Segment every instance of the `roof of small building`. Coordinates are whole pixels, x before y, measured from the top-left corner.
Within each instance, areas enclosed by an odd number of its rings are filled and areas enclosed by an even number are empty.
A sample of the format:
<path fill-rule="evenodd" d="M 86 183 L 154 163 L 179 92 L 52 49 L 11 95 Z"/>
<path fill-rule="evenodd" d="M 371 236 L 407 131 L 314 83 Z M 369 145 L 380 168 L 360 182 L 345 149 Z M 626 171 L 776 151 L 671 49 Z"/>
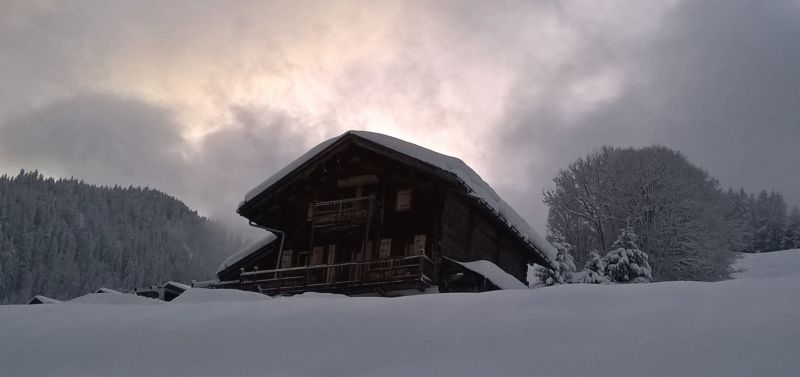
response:
<path fill-rule="evenodd" d="M 61 302 L 61 301 L 54 299 L 41 295 L 36 295 L 27 302 L 27 304 L 48 304 L 57 303 Z"/>
<path fill-rule="evenodd" d="M 168 281 L 162 285 L 162 288 L 176 288 L 179 290 L 183 291 L 187 290 L 191 288 L 191 286 L 186 284 L 181 283 L 172 281 Z"/>
<path fill-rule="evenodd" d="M 490 281 L 500 289 L 528 289 L 528 286 L 527 286 L 513 276 L 503 270 L 495 264 L 486 260 L 480 260 L 469 262 L 461 262 L 445 256 L 445 258 L 459 265 L 484 277 Z"/>
<path fill-rule="evenodd" d="M 354 137 L 374 143 L 431 166 L 454 176 L 467 191 L 474 198 L 486 209 L 502 222 L 523 241 L 533 247 L 540 256 L 547 260 L 554 262 L 557 254 L 556 249 L 540 235 L 473 170 L 458 158 L 448 156 L 414 144 L 387 135 L 364 131 L 355 131 L 351 130 L 319 144 L 289 164 L 248 192 L 239 207 L 243 206 L 295 171 L 299 169 L 315 157 L 345 138 Z"/>
<path fill-rule="evenodd" d="M 265 246 L 269 244 L 277 238 L 273 233 L 267 231 L 267 235 L 255 242 L 241 249 L 224 260 L 217 269 L 217 274 L 219 274 L 232 266 L 245 259 Z"/>
<path fill-rule="evenodd" d="M 121 292 L 117 291 L 113 289 L 101 287 L 102 288 L 99 288 L 95 291 L 92 293 L 96 293 L 115 294 L 124 294 Z"/>

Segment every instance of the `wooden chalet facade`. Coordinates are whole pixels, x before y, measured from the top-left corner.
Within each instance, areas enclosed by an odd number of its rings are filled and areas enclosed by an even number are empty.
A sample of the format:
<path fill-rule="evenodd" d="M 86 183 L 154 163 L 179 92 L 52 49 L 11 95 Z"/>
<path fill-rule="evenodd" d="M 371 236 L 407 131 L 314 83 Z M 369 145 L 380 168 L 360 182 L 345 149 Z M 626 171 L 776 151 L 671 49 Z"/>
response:
<path fill-rule="evenodd" d="M 220 267 L 216 287 L 251 290 L 273 295 L 311 291 L 350 294 L 375 293 L 386 294 L 394 291 L 438 286 L 440 290 L 484 290 L 495 285 L 478 282 L 475 275 L 448 261 L 488 260 L 521 282 L 525 282 L 528 262 L 550 267 L 554 254 L 552 246 L 543 240 L 470 169 L 461 161 L 385 135 L 358 131 L 351 131 L 315 147 L 248 194 L 237 212 L 248 219 L 252 225 L 274 233 L 248 249 L 233 256 Z"/>

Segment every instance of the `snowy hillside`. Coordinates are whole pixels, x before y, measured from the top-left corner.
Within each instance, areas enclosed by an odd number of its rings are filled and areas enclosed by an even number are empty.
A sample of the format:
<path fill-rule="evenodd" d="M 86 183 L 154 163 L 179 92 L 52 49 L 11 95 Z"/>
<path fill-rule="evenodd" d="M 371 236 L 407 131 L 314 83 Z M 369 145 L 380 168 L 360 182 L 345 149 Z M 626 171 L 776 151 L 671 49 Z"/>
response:
<path fill-rule="evenodd" d="M 797 376 L 800 369 L 800 325 L 800 250 L 748 255 L 739 261 L 741 279 L 712 283 L 684 282 L 607 286 L 577 285 L 528 290 L 513 290 L 474 294 L 442 294 L 398 298 L 349 298 L 332 295 L 307 295 L 291 298 L 272 298 L 239 292 L 191 290 L 185 299 L 162 305 L 141 305 L 133 303 L 102 304 L 99 295 L 90 301 L 28 306 L 0 306 L 0 375 L 19 376 L 297 376 L 416 376 L 420 375 L 497 376 Z"/>
<path fill-rule="evenodd" d="M 789 277 L 800 279 L 800 248 L 793 250 L 778 251 L 762 254 L 742 254 L 742 257 L 734 267 L 739 271 L 733 274 L 734 278 L 739 279 L 749 279 Z"/>

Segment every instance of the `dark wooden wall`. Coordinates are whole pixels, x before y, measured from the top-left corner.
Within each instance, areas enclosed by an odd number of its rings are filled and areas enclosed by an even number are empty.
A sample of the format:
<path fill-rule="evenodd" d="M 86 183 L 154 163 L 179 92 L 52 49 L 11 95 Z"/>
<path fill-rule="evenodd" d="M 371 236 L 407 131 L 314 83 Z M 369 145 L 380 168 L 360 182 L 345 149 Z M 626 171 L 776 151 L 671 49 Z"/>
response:
<path fill-rule="evenodd" d="M 353 249 L 359 248 L 365 238 L 366 227 L 343 230 L 331 230 L 315 229 L 313 234 L 307 217 L 309 204 L 316 202 L 352 198 L 358 196 L 374 196 L 381 206 L 382 212 L 377 213 L 378 220 L 370 224 L 369 237 L 373 258 L 377 258 L 380 239 L 391 239 L 391 257 L 399 257 L 405 254 L 409 245 L 413 244 L 416 235 L 426 235 L 426 243 L 424 247 L 426 254 L 431 255 L 437 245 L 434 241 L 434 235 L 442 209 L 443 197 L 440 182 L 432 175 L 415 169 L 405 164 L 354 144 L 350 144 L 330 153 L 328 158 L 314 166 L 300 179 L 273 194 L 269 202 L 271 206 L 260 210 L 256 222 L 265 226 L 287 232 L 284 250 L 291 250 L 296 254 L 300 252 L 310 252 L 314 247 L 336 245 L 336 262 L 343 262 L 342 255 Z M 378 183 L 362 185 L 360 189 L 353 187 L 338 187 L 337 181 L 364 175 L 376 175 Z M 411 209 L 395 211 L 397 191 L 405 189 L 413 189 Z"/>
<path fill-rule="evenodd" d="M 527 265 L 526 251 L 519 241 L 513 240 L 506 230 L 502 228 L 500 224 L 485 214 L 483 210 L 470 203 L 459 193 L 451 192 L 446 199 L 443 213 L 441 219 L 441 228 L 439 240 L 440 249 L 440 256 L 445 256 L 461 261 L 487 260 L 492 262 L 522 281 L 526 281 Z"/>

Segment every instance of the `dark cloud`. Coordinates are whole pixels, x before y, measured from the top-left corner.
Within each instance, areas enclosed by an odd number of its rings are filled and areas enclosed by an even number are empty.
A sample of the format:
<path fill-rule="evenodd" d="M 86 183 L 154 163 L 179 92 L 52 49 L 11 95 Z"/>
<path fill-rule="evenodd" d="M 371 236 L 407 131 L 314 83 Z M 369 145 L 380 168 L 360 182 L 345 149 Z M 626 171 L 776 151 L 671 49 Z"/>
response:
<path fill-rule="evenodd" d="M 247 230 L 247 223 L 234 212 L 246 192 L 303 152 L 307 147 L 303 131 L 295 125 L 300 123 L 272 109 L 238 107 L 231 109 L 233 122 L 206 136 L 196 149 L 179 134 L 174 115 L 168 109 L 136 99 L 124 98 L 108 93 L 90 93 L 62 99 L 11 117 L 0 125 L 0 155 L 7 166 L 39 170 L 48 175 L 78 177 L 97 184 L 147 186 L 165 191 L 185 201 L 191 206 L 239 230 Z"/>
<path fill-rule="evenodd" d="M 546 210 L 540 199 L 556 171 L 602 144 L 631 145 L 663 144 L 681 151 L 728 186 L 781 190 L 792 204 L 800 204 L 800 178 L 793 173 L 800 164 L 798 99 L 800 95 L 800 6 L 790 1 L 748 2 L 736 1 L 672 2 L 497 2 L 373 3 L 369 2 L 271 3 L 186 3 L 160 9 L 137 3 L 72 2 L 30 7 L 21 3 L 0 17 L 0 169 L 37 168 L 53 175 L 80 176 L 97 183 L 148 185 L 173 193 L 191 206 L 234 225 L 244 223 L 233 212 L 246 191 L 315 144 L 348 128 L 363 128 L 391 134 L 461 158 L 476 169 L 537 229 L 543 229 Z"/>
<path fill-rule="evenodd" d="M 167 109 L 136 99 L 120 97 L 109 93 L 88 93 L 65 98 L 9 117 L 0 126 L 0 150 L 4 163 L 31 169 L 38 169 L 53 175 L 82 177 L 94 183 L 160 187 L 174 194 L 183 191 L 180 177 L 186 166 L 182 157 L 181 150 L 183 141 L 172 113 Z"/>
<path fill-rule="evenodd" d="M 192 161 L 192 175 L 195 179 L 196 185 L 191 196 L 200 208 L 214 217 L 239 230 L 246 230 L 247 221 L 236 214 L 235 210 L 247 191 L 255 187 L 285 165 L 302 154 L 308 147 L 305 140 L 304 129 L 296 127 L 299 122 L 278 111 L 267 109 L 258 109 L 237 107 L 232 109 L 234 122 L 206 136 L 203 140 L 198 153 Z"/>
<path fill-rule="evenodd" d="M 557 102 L 565 88 L 556 81 L 547 88 L 554 94 L 542 102 L 526 102 L 524 79 L 519 82 L 517 92 L 521 94 L 507 114 L 507 122 L 513 126 L 505 130 L 503 142 L 517 152 L 526 149 L 540 150 L 544 160 L 533 168 L 529 175 L 530 188 L 546 188 L 550 182 L 540 182 L 578 157 L 601 145 L 632 145 L 663 144 L 683 152 L 695 163 L 706 169 L 727 187 L 744 187 L 749 190 L 780 190 L 792 204 L 800 204 L 800 178 L 793 173 L 800 164 L 797 144 L 800 139 L 800 113 L 797 109 L 800 92 L 800 26 L 800 8 L 792 2 L 759 3 L 726 1 L 687 2 L 669 12 L 652 36 L 623 44 L 609 44 L 587 38 L 594 46 L 586 46 L 556 78 L 619 66 L 626 67 L 627 83 L 620 96 L 588 113 L 572 124 L 564 121 Z M 524 210 L 533 219 L 544 213 L 545 207 L 538 202 Z"/>

